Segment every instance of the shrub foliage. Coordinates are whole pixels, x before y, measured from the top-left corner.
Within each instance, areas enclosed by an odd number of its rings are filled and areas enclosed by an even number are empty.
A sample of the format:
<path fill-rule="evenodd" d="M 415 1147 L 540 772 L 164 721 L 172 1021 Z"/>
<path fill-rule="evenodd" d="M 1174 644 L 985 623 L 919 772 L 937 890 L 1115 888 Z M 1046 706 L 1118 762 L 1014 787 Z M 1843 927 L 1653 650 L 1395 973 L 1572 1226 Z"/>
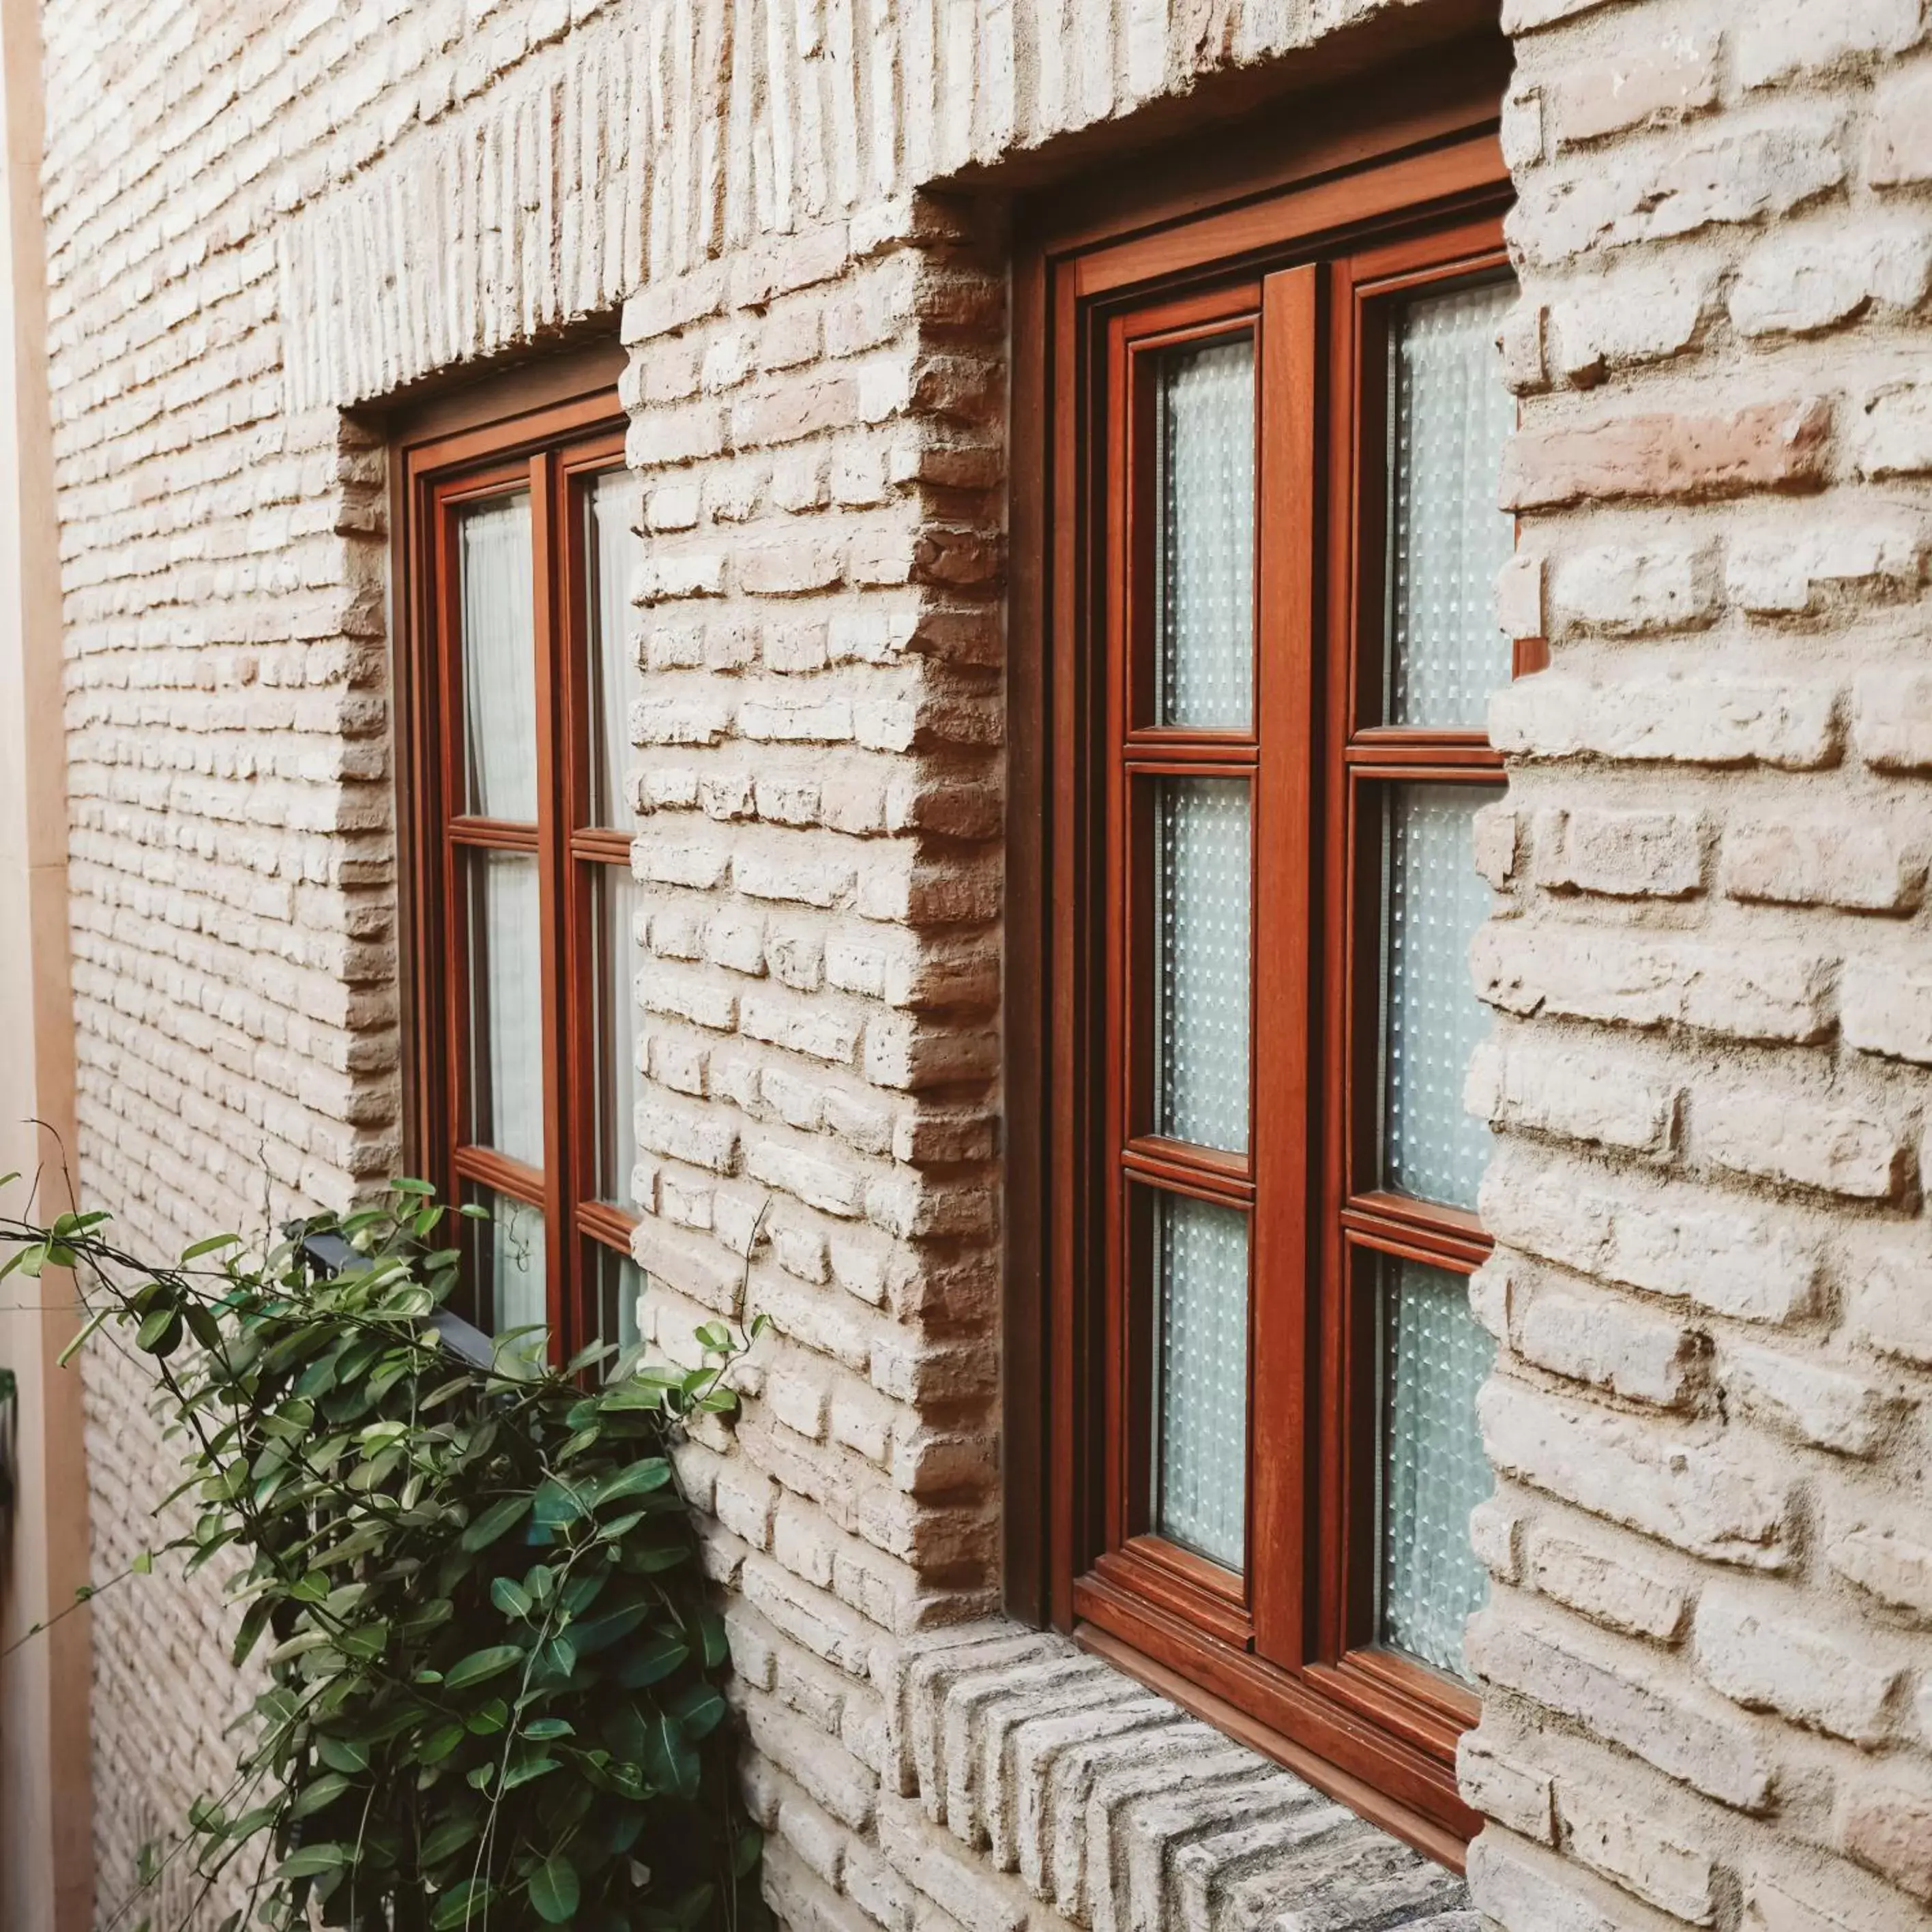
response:
<path fill-rule="evenodd" d="M 264 1255 L 226 1235 L 196 1244 L 172 1267 L 147 1267 L 112 1245 L 99 1214 L 65 1214 L 49 1227 L 0 1219 L 7 1272 L 72 1268 L 89 1317 L 80 1335 L 130 1348 L 152 1363 L 167 1430 L 182 1444 L 194 1529 L 166 1546 L 195 1568 L 230 1551 L 239 1616 L 235 1660 L 263 1660 L 267 1678 L 232 1786 L 196 1803 L 177 1856 L 193 1859 L 200 1896 L 242 1898 L 224 1926 L 326 1924 L 376 1932 L 518 1931 L 536 1926 L 686 1932 L 750 1922 L 757 1914 L 758 1837 L 736 1812 L 723 1681 L 728 1651 L 667 1451 L 689 1414 L 735 1406 L 724 1375 L 749 1336 L 707 1325 L 704 1368 L 682 1373 L 598 1348 L 556 1371 L 540 1365 L 530 1340 L 478 1365 L 453 1353 L 438 1324 L 459 1263 L 445 1210 L 422 1183 L 399 1180 L 380 1207 L 315 1222 Z M 314 1268 L 308 1236 L 339 1235 L 352 1258 L 332 1274 Z"/>

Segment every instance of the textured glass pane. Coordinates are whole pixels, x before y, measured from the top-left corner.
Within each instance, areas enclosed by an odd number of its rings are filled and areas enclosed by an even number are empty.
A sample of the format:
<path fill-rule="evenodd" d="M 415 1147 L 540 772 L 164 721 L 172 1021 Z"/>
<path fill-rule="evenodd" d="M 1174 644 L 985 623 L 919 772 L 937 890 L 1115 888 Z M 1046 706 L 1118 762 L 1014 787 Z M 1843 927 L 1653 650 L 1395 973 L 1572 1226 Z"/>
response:
<path fill-rule="evenodd" d="M 638 1008 L 634 987 L 638 962 L 636 922 L 641 902 L 639 888 L 628 870 L 605 863 L 596 867 L 592 880 L 596 1003 L 594 1052 L 597 1078 L 596 1174 L 601 1198 L 626 1207 L 632 1202 L 632 1176 L 637 1158 L 634 1117 L 638 1082 Z"/>
<path fill-rule="evenodd" d="M 645 1287 L 642 1269 L 630 1258 L 598 1243 L 587 1244 L 596 1290 L 599 1323 L 598 1339 L 622 1348 L 630 1347 L 640 1340 L 639 1303 Z"/>
<path fill-rule="evenodd" d="M 466 1202 L 488 1210 L 489 1220 L 465 1220 L 470 1270 L 470 1285 L 476 1325 L 490 1335 L 544 1324 L 548 1320 L 544 1230 L 542 1210 L 484 1187 L 472 1185 L 465 1189 Z"/>
<path fill-rule="evenodd" d="M 468 872 L 468 939 L 472 1024 L 468 1065 L 471 1099 L 469 1139 L 538 1168 L 544 1166 L 540 935 L 538 865 L 533 854 L 474 850 L 464 855 Z"/>
<path fill-rule="evenodd" d="M 1156 1131 L 1168 1137 L 1238 1153 L 1248 1146 L 1251 874 L 1249 788 L 1242 780 L 1181 778 L 1156 780 Z"/>
<path fill-rule="evenodd" d="M 1392 1256 L 1382 1261 L 1381 1299 L 1383 1379 L 1381 1470 L 1381 1636 L 1383 1641 L 1454 1676 L 1464 1676 L 1462 1627 L 1486 1595 L 1487 1576 L 1471 1546 L 1468 1516 L 1495 1486 L 1477 1424 L 1476 1396 L 1492 1364 L 1496 1344 L 1470 1313 L 1467 1276 Z"/>
<path fill-rule="evenodd" d="M 537 817 L 536 698 L 530 517 L 528 492 L 520 492 L 460 511 L 458 524 L 467 812 L 500 820 L 530 822 Z"/>
<path fill-rule="evenodd" d="M 1159 501 L 1155 605 L 1159 628 L 1158 722 L 1167 725 L 1244 727 L 1252 720 L 1255 505 L 1254 351 L 1251 337 L 1167 351 L 1161 358 L 1156 405 L 1156 471 Z"/>
<path fill-rule="evenodd" d="M 640 483 L 628 472 L 615 472 L 596 477 L 587 493 L 586 539 L 589 571 L 591 680 L 590 823 L 618 827 L 632 822 L 627 777 L 634 757 L 630 740 L 629 710 L 642 686 L 634 655 L 628 588 L 641 547 L 635 531 L 640 520 Z"/>
<path fill-rule="evenodd" d="M 1490 694 L 1510 677 L 1510 646 L 1498 628 L 1494 608 L 1494 582 L 1513 547 L 1512 521 L 1497 505 L 1504 442 L 1515 424 L 1514 400 L 1504 384 L 1496 336 L 1515 297 L 1514 284 L 1505 282 L 1416 298 L 1400 311 L 1392 340 L 1388 720 L 1396 724 L 1481 728 Z"/>
<path fill-rule="evenodd" d="M 1156 1391 L 1154 1520 L 1160 1534 L 1238 1570 L 1244 1562 L 1247 1372 L 1248 1220 L 1238 1211 L 1188 1197 L 1164 1193 L 1155 1196 L 1154 1216 L 1156 1322 L 1154 1384 Z"/>
<path fill-rule="evenodd" d="M 1384 829 L 1385 930 L 1383 971 L 1383 1178 L 1385 1185 L 1425 1199 L 1472 1209 L 1490 1148 L 1487 1126 L 1463 1110 L 1462 1093 L 1468 1063 L 1488 1028 L 1489 1015 L 1473 992 L 1467 956 L 1472 938 L 1490 914 L 1490 893 L 1473 866 L 1473 818 L 1496 794 L 1490 788 L 1468 784 L 1408 783 L 1388 788 Z"/>

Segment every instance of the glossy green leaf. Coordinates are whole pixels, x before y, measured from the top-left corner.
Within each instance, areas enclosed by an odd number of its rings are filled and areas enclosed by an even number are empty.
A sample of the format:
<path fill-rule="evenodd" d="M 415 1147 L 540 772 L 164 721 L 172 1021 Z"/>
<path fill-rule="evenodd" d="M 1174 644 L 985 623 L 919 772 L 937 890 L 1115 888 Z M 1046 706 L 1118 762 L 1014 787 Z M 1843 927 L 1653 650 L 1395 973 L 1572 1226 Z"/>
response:
<path fill-rule="evenodd" d="M 460 1547 L 470 1552 L 478 1552 L 497 1540 L 530 1510 L 532 1499 L 526 1494 L 503 1498 L 483 1510 L 461 1534 Z"/>
<path fill-rule="evenodd" d="M 531 1905 L 545 1924 L 560 1924 L 570 1920 L 577 1911 L 580 1895 L 579 1876 L 568 1859 L 554 1852 L 541 1863 L 530 1879 L 528 1891 Z"/>
<path fill-rule="evenodd" d="M 449 1692 L 460 1690 L 493 1678 L 522 1660 L 526 1653 L 518 1646 L 507 1644 L 488 1646 L 468 1654 L 443 1674 L 443 1688 Z"/>

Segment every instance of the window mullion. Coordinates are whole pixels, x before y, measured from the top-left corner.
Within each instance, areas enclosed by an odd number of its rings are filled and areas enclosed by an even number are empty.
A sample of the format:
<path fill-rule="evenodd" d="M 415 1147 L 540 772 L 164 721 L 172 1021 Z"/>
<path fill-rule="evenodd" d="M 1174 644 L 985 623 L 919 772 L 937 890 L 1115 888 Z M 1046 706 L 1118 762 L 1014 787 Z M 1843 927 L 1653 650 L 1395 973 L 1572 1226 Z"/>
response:
<path fill-rule="evenodd" d="M 529 476 L 532 521 L 532 584 L 538 759 L 538 848 L 542 961 L 546 1300 L 554 1359 L 562 1358 L 575 1346 L 568 1316 L 568 1284 L 574 1272 L 568 1219 L 568 1150 L 562 1078 L 569 1022 L 566 974 L 571 962 L 564 928 L 563 841 L 568 816 L 562 794 L 569 772 L 567 757 L 560 755 L 565 697 L 561 610 L 563 601 L 556 458 L 542 452 L 530 458 Z"/>
<path fill-rule="evenodd" d="M 1310 264 L 1269 275 L 1263 286 L 1260 332 L 1261 463 L 1257 489 L 1258 726 L 1260 754 L 1256 789 L 1254 1170 L 1256 1192 L 1250 1361 L 1250 1490 L 1251 1605 L 1257 1652 L 1279 1664 L 1301 1662 L 1316 1564 L 1310 1564 L 1306 1503 L 1310 1409 L 1311 1136 L 1317 1126 L 1310 1011 L 1316 926 L 1313 906 L 1317 675 L 1318 434 L 1322 269 Z"/>

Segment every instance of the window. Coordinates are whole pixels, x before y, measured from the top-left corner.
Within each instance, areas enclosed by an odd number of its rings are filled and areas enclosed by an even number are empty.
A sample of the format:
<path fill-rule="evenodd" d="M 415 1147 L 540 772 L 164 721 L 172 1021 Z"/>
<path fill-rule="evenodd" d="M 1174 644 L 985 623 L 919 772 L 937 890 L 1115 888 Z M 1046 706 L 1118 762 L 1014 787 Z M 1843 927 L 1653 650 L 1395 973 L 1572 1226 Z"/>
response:
<path fill-rule="evenodd" d="M 1060 1622 L 1446 1858 L 1475 1825 L 1454 1794 L 1454 1746 L 1477 1709 L 1462 1655 L 1462 1625 L 1486 1592 L 1467 1520 L 1492 1486 L 1474 1409 L 1493 1346 L 1469 1312 L 1466 1280 L 1489 1248 L 1474 1210 L 1487 1132 L 1462 1111 L 1463 1072 L 1487 1024 L 1466 959 L 1490 896 L 1473 869 L 1473 820 L 1504 782 L 1483 728 L 1490 694 L 1520 669 L 1493 620 L 1493 584 L 1514 538 L 1496 502 L 1502 444 L 1515 419 L 1496 343 L 1514 293 L 1502 242 L 1502 167 L 1488 129 L 1120 238 L 1096 226 L 1044 248 L 1021 282 L 1038 322 L 1016 378 L 1048 396 L 1035 512 L 1022 466 L 1016 542 L 1042 546 L 1040 676 L 1048 716 L 1037 1076 L 1010 1061 L 1018 1110 L 1036 1100 L 1046 1178 L 1040 1198 L 1044 1606 Z"/>
<path fill-rule="evenodd" d="M 404 760 L 410 826 L 410 1022 L 415 1156 L 449 1198 L 486 1209 L 489 1217 L 464 1223 L 464 1316 L 488 1334 L 544 1325 L 560 1360 L 592 1340 L 633 1340 L 640 1275 L 631 1258 L 636 892 L 630 869 L 628 706 L 638 682 L 626 619 L 639 518 L 636 483 L 623 467 L 623 418 L 614 392 L 601 386 L 588 395 L 544 406 L 440 418 L 398 448 Z"/>

